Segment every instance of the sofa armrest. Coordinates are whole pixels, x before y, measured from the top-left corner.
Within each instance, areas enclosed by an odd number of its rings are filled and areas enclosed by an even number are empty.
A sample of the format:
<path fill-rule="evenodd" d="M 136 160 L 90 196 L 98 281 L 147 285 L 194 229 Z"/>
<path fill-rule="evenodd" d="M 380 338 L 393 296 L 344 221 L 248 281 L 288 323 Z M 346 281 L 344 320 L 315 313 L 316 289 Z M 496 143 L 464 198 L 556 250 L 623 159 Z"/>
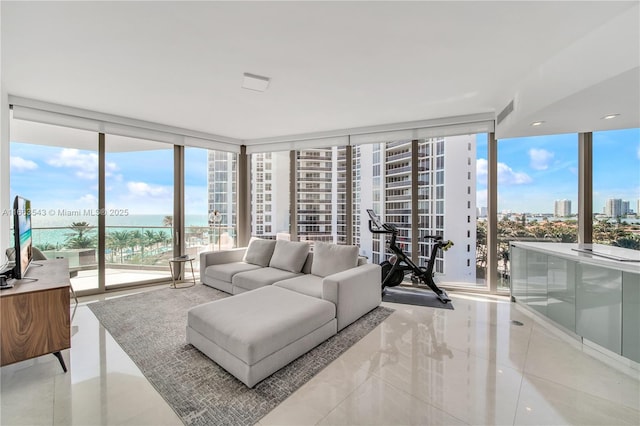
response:
<path fill-rule="evenodd" d="M 203 275 L 205 270 L 207 266 L 215 264 L 220 264 L 243 261 L 242 260 L 246 251 L 246 247 L 244 248 L 237 248 L 228 250 L 220 251 L 209 251 L 200 253 L 200 267 L 201 275 Z"/>
<path fill-rule="evenodd" d="M 338 331 L 352 323 L 366 313 L 378 306 L 381 302 L 381 269 L 379 265 L 373 264 L 366 264 L 327 276 L 323 280 L 323 299 L 330 301 L 336 305 L 336 312 Z"/>

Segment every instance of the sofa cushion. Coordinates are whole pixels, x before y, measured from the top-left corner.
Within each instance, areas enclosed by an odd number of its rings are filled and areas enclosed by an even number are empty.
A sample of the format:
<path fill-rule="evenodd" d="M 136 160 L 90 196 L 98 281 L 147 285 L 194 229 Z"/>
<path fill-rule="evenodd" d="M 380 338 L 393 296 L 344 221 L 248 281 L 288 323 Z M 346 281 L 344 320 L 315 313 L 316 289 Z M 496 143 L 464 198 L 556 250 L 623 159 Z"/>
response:
<path fill-rule="evenodd" d="M 248 365 L 252 365 L 269 355 L 300 339 L 334 319 L 336 311 L 335 305 L 327 301 L 310 297 L 274 286 L 270 286 L 235 296 L 197 306 L 188 311 L 188 326 L 237 357 Z"/>
<path fill-rule="evenodd" d="M 205 272 L 205 276 L 222 281 L 230 283 L 232 282 L 232 277 L 237 273 L 260 269 L 260 266 L 242 262 L 230 262 L 232 263 L 216 264 L 206 267 Z"/>
<path fill-rule="evenodd" d="M 317 242 L 314 245 L 314 255 L 313 262 L 311 266 L 311 274 L 324 277 L 356 267 L 358 262 L 358 247 L 353 245 L 338 245 L 329 243 Z"/>
<path fill-rule="evenodd" d="M 281 240 L 276 240 L 275 248 L 269 264 L 270 267 L 292 272 L 297 273 L 301 271 L 309 252 L 309 245 L 304 242 L 296 242 Z"/>
<path fill-rule="evenodd" d="M 252 238 L 245 253 L 243 260 L 248 263 L 264 267 L 268 266 L 272 256 L 275 247 L 276 241 L 256 238 Z"/>
<path fill-rule="evenodd" d="M 267 267 L 240 273 L 234 275 L 232 279 L 232 284 L 245 290 L 252 290 L 272 284 L 278 281 L 296 277 L 301 274 L 295 273 L 276 268 Z"/>
<path fill-rule="evenodd" d="M 310 296 L 323 299 L 323 278 L 315 275 L 306 274 L 301 276 L 280 281 L 273 284 L 273 285 L 301 293 Z"/>

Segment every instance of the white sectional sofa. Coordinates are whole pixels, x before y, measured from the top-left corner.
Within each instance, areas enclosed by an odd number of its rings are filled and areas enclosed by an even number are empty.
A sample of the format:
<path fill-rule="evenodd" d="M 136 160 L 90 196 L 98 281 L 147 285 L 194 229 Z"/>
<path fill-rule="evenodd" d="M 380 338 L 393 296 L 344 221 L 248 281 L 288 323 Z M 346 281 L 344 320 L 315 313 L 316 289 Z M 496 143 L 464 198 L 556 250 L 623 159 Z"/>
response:
<path fill-rule="evenodd" d="M 188 312 L 187 340 L 201 351 L 250 387 L 254 385 L 344 328 L 381 303 L 381 273 L 379 265 L 367 264 L 366 259 L 359 257 L 357 247 L 316 242 L 312 254 L 307 243 L 256 239 L 251 241 L 248 248 L 202 253 L 200 258 L 201 280 L 203 284 L 237 295 L 198 306 Z"/>

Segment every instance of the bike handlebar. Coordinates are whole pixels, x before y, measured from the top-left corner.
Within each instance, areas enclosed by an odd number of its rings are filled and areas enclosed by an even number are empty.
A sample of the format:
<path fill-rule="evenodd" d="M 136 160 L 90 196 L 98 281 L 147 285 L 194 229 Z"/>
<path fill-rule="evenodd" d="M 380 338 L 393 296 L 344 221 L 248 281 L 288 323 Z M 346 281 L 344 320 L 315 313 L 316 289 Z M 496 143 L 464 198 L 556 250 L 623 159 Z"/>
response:
<path fill-rule="evenodd" d="M 382 224 L 382 228 L 373 229 L 372 224 L 374 223 L 370 219 L 368 224 L 370 232 L 374 233 L 375 234 L 386 234 L 393 233 L 397 232 L 397 228 L 392 224 Z"/>

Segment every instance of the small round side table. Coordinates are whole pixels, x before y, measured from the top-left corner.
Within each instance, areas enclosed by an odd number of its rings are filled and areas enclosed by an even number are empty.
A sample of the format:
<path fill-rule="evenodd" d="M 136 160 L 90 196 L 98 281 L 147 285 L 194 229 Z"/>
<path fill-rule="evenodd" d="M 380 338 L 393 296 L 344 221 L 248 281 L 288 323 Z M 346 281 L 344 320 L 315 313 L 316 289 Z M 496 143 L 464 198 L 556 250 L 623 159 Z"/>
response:
<path fill-rule="evenodd" d="M 194 257 L 186 256 L 179 256 L 181 257 L 176 257 L 169 260 L 169 264 L 171 276 L 173 282 L 171 286 L 174 288 L 186 288 L 191 287 L 196 285 L 195 275 L 193 268 L 193 263 Z M 189 262 L 191 270 L 193 283 L 185 286 L 178 287 L 178 284 L 185 283 L 189 283 L 189 281 L 185 281 L 184 276 L 185 273 L 184 268 L 187 262 Z M 178 277 L 174 272 L 175 267 L 179 268 L 178 271 Z"/>

